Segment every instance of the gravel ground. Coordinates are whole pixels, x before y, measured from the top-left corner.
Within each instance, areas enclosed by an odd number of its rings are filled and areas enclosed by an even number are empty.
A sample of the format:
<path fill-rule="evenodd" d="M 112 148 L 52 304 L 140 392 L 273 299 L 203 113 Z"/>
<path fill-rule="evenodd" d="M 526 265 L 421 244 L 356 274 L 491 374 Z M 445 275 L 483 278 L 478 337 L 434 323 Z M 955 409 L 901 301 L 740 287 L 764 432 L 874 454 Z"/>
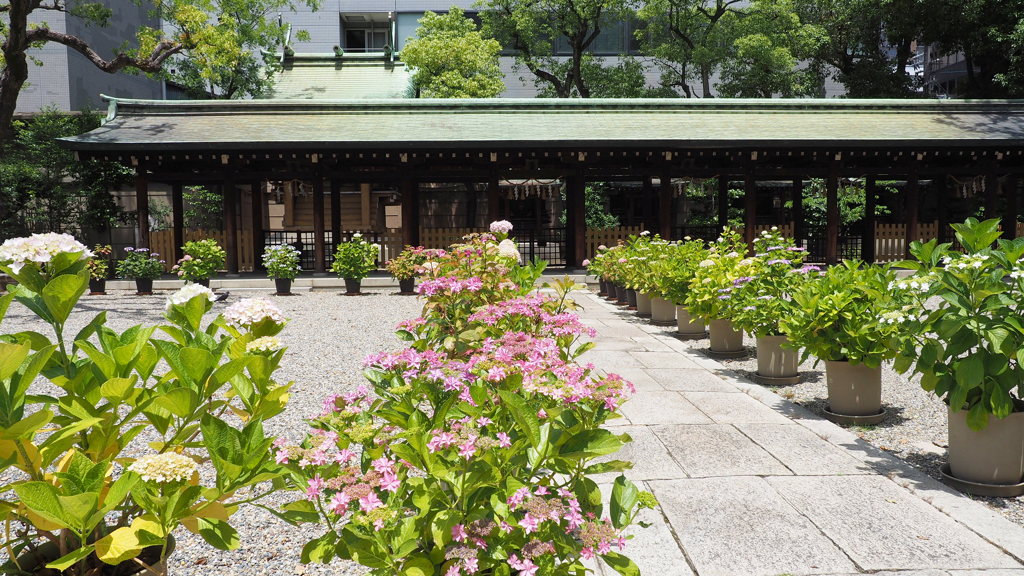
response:
<path fill-rule="evenodd" d="M 281 335 L 289 349 L 276 376 L 279 382 L 294 381 L 289 405 L 283 413 L 266 424 L 268 434 L 300 440 L 305 430 L 304 419 L 319 413 L 322 399 L 329 394 L 350 391 L 361 383 L 362 358 L 371 353 L 400 349 L 402 344 L 392 332 L 399 321 L 418 315 L 422 304 L 418 298 L 394 295 L 395 290 L 381 288 L 358 297 L 344 297 L 336 291 L 302 292 L 292 297 L 272 297 L 290 322 Z M 366 570 L 352 563 L 337 561 L 327 566 L 299 564 L 299 553 L 305 541 L 323 533 L 320 527 L 294 528 L 261 510 L 249 507 L 242 509 L 232 517 L 232 525 L 238 529 L 242 545 L 237 551 L 223 552 L 212 548 L 200 538 L 182 529 L 176 532 L 177 550 L 171 557 L 169 572 L 181 576 L 217 575 L 362 574 Z M 161 321 L 165 295 L 139 297 L 130 292 L 113 292 L 106 296 L 83 297 L 68 324 L 65 332 L 72 335 L 97 313 L 106 309 L 109 327 L 119 331 L 140 323 L 152 324 Z M 22 305 L 14 303 L 0 327 L 2 334 L 32 329 L 48 335 L 49 329 Z M 268 296 L 271 290 L 232 290 L 228 302 L 215 304 L 214 314 L 243 297 Z M 282 494 L 280 498 L 271 497 L 263 502 L 272 505 L 295 499 L 294 494 Z"/>
<path fill-rule="evenodd" d="M 941 479 L 940 468 L 946 462 L 947 431 L 946 405 L 934 395 L 923 390 L 919 385 L 919 378 L 896 373 L 888 362 L 882 369 L 882 404 L 887 413 L 885 420 L 874 426 L 850 427 L 858 436 L 879 448 L 896 456 L 937 479 Z M 823 417 L 827 398 L 824 362 L 814 366 L 814 357 L 800 365 L 801 380 L 798 384 L 785 386 L 765 386 L 786 399 L 794 402 Z M 751 381 L 757 369 L 755 338 L 745 334 L 744 340 L 747 356 L 737 359 L 716 359 L 727 369 Z M 984 503 L 1014 522 L 1024 526 L 1024 496 L 1015 498 L 994 498 L 968 496 Z M 709 345 L 708 339 L 681 341 L 693 349 L 707 352 Z M 621 314 L 633 323 L 647 323 L 646 319 L 636 318 L 635 313 L 622 310 Z M 675 327 L 665 327 L 666 334 L 675 334 Z"/>

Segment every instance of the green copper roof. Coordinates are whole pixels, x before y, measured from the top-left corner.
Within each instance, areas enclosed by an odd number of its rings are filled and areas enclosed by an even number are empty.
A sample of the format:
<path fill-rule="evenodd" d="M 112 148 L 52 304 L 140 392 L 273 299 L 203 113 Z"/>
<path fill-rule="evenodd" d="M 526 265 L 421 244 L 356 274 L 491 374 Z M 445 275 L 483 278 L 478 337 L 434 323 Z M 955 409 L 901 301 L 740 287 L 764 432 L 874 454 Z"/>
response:
<path fill-rule="evenodd" d="M 281 99 L 327 99 L 404 98 L 408 96 L 411 76 L 403 62 L 391 62 L 381 54 L 358 54 L 336 57 L 332 54 L 305 54 L 286 59 L 282 64 L 283 68 L 277 77 L 272 98 Z"/>
<path fill-rule="evenodd" d="M 734 100 L 720 99 L 694 100 L 498 99 L 476 100 L 438 100 L 420 99 L 368 100 L 143 101 L 108 98 L 111 107 L 106 124 L 91 132 L 64 140 L 70 148 L 84 150 L 229 150 L 316 149 L 335 150 L 457 148 L 507 149 L 541 147 L 549 149 L 600 148 L 784 147 L 845 146 L 867 147 L 948 146 L 1008 147 L 1024 145 L 1024 101 L 850 100 Z"/>

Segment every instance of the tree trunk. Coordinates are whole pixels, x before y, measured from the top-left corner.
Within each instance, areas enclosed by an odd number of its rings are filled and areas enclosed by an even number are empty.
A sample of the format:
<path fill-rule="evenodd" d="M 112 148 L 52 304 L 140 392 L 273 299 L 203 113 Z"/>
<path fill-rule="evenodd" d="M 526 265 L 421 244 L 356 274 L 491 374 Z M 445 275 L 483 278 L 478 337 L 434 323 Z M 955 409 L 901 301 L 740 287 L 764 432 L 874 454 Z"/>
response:
<path fill-rule="evenodd" d="M 2 46 L 4 67 L 0 73 L 0 142 L 9 142 L 13 137 L 13 129 L 12 122 L 19 94 L 28 77 L 28 66 L 25 51 L 27 44 L 26 40 L 28 8 L 23 1 L 15 0 L 10 3 L 9 12 L 9 28 L 6 41 Z"/>
<path fill-rule="evenodd" d="M 703 94 L 703 98 L 708 98 L 712 97 L 710 83 L 710 70 L 705 67 L 701 67 L 701 74 Z"/>

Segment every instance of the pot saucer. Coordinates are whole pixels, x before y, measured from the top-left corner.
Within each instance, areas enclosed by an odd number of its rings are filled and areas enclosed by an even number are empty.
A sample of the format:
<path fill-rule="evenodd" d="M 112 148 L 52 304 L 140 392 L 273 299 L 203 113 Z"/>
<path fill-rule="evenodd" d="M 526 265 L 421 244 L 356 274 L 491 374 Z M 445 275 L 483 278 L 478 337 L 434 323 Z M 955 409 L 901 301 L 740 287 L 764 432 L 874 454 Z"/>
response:
<path fill-rule="evenodd" d="M 947 463 L 941 467 L 940 471 L 942 476 L 941 481 L 945 484 L 960 491 L 971 495 L 993 497 L 1015 497 L 1024 495 L 1024 483 L 1013 484 L 1011 485 L 978 483 L 957 478 L 951 475 L 950 465 Z"/>
<path fill-rule="evenodd" d="M 884 408 L 877 414 L 860 416 L 846 415 L 834 413 L 830 411 L 830 406 L 826 406 L 823 410 L 825 418 L 837 424 L 844 425 L 864 426 L 877 424 L 884 420 L 887 414 Z"/>

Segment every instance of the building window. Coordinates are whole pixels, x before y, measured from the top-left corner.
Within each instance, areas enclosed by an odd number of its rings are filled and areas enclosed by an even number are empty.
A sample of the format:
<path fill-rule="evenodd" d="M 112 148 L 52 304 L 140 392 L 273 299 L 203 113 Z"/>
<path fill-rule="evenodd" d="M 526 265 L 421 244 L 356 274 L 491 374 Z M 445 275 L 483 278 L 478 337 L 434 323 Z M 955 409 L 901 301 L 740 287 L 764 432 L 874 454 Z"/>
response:
<path fill-rule="evenodd" d="M 379 12 L 375 13 L 341 13 L 342 46 L 346 52 L 382 52 L 386 46 L 392 46 L 391 32 L 392 26 L 391 18 L 392 14 L 387 12 Z"/>

